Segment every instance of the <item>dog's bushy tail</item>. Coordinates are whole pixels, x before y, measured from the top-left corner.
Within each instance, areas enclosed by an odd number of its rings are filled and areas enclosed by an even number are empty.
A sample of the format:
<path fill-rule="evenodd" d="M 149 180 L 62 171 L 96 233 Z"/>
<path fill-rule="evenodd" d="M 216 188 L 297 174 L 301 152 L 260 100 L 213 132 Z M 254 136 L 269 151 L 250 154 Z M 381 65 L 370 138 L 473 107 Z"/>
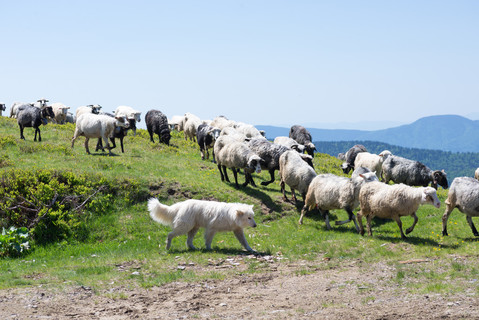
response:
<path fill-rule="evenodd" d="M 169 206 L 161 204 L 156 198 L 150 198 L 148 201 L 148 209 L 150 216 L 153 220 L 162 224 L 166 226 L 172 226 L 172 223 L 176 213 L 169 210 Z"/>

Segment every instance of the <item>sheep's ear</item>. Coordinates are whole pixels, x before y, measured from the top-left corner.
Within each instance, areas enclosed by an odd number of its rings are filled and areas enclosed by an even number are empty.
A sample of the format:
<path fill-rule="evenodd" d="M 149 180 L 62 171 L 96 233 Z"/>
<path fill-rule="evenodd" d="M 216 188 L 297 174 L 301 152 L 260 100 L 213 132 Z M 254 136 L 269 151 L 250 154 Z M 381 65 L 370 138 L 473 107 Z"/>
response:
<path fill-rule="evenodd" d="M 240 217 L 244 215 L 244 212 L 239 210 L 237 210 L 236 213 L 238 217 Z"/>
<path fill-rule="evenodd" d="M 366 178 L 363 174 L 359 174 L 360 177 L 364 179 L 366 179 Z"/>

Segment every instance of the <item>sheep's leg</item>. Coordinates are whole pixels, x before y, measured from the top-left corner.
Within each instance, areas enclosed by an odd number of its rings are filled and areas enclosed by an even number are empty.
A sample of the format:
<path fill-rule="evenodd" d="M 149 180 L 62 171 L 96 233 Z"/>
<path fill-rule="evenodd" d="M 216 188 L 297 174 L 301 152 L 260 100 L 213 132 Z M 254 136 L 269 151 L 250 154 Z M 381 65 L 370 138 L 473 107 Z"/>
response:
<path fill-rule="evenodd" d="M 101 138 L 99 138 L 97 142 L 97 144 L 95 150 L 96 152 L 101 149 L 103 150 L 103 148 Z"/>
<path fill-rule="evenodd" d="M 234 233 L 234 234 L 243 247 L 248 251 L 253 251 L 253 250 L 248 244 L 246 238 L 244 234 L 243 229 L 237 229 L 233 231 Z"/>
<path fill-rule="evenodd" d="M 217 166 L 221 176 L 221 181 L 225 181 L 223 180 L 225 179 L 222 171 L 222 167 L 219 163 Z"/>
<path fill-rule="evenodd" d="M 290 188 L 292 195 L 292 199 L 294 202 L 295 204 L 297 201 L 297 199 L 295 193 L 295 189 L 290 187 Z"/>
<path fill-rule="evenodd" d="M 467 214 L 466 219 L 468 223 L 471 228 L 472 232 L 473 232 L 474 236 L 478 237 L 479 235 L 475 226 L 473 223 L 472 218 L 472 217 L 468 215 Z"/>
<path fill-rule="evenodd" d="M 89 138 L 85 138 L 85 147 L 87 154 L 90 154 L 89 148 L 88 146 Z"/>
<path fill-rule="evenodd" d="M 222 168 L 224 173 L 225 179 L 227 182 L 230 182 L 230 180 L 227 173 L 227 169 L 226 166 L 223 165 Z M 234 168 L 233 169 L 234 171 Z"/>
<path fill-rule="evenodd" d="M 257 187 L 256 183 L 254 181 L 251 173 L 247 173 L 245 169 L 245 178 L 246 180 L 244 185 L 245 187 L 248 183 L 252 183 L 250 184 L 254 187 Z"/>
<path fill-rule="evenodd" d="M 115 138 L 110 138 L 110 141 L 112 145 L 111 148 L 112 149 L 116 148 Z"/>
<path fill-rule="evenodd" d="M 357 218 L 359 226 L 358 232 L 363 236 L 364 234 L 364 229 L 362 219 L 362 215 L 361 211 L 358 211 L 357 216 Z"/>
<path fill-rule="evenodd" d="M 150 137 L 150 141 L 154 143 L 153 132 L 152 130 L 148 130 Z"/>
<path fill-rule="evenodd" d="M 193 241 L 194 237 L 198 231 L 199 229 L 200 228 L 196 226 L 188 232 L 187 237 L 187 246 L 192 250 L 196 250 L 197 248 L 193 245 Z"/>
<path fill-rule="evenodd" d="M 447 223 L 449 216 L 453 210 L 454 208 L 446 199 L 446 209 L 444 213 L 442 218 L 443 230 L 442 232 L 443 236 L 448 236 L 447 227 Z"/>
<path fill-rule="evenodd" d="M 307 205 L 305 204 L 302 209 L 301 214 L 299 221 L 299 224 L 302 225 L 303 223 L 303 218 L 305 214 L 307 211 Z"/>
<path fill-rule="evenodd" d="M 208 227 L 205 231 L 205 236 L 204 234 L 205 240 L 205 245 L 207 250 L 211 250 L 211 246 L 213 238 L 216 232 L 214 229 L 210 229 Z"/>
<path fill-rule="evenodd" d="M 348 220 L 340 221 L 336 221 L 335 224 L 337 225 L 341 225 L 350 222 L 352 220 L 354 222 L 356 230 L 359 232 L 359 228 L 357 222 L 356 223 L 356 218 L 352 210 L 348 208 L 346 210 L 348 214 L 349 218 Z"/>
<path fill-rule="evenodd" d="M 238 181 L 237 178 L 237 170 L 236 172 L 235 168 L 232 169 L 234 176 L 235 180 L 235 184 L 238 189 L 239 187 Z M 242 185 L 245 186 L 247 185 L 247 180 L 246 181 L 245 184 Z M 248 178 L 246 176 L 246 180 Z"/>
<path fill-rule="evenodd" d="M 121 150 L 123 154 L 124 152 L 124 148 L 123 141 L 124 137 L 120 137 L 119 140 L 120 138 Z M 112 139 L 112 140 L 114 146 L 112 147 L 116 147 L 115 143 L 115 139 Z"/>
<path fill-rule="evenodd" d="M 415 212 L 411 215 L 414 219 L 414 221 L 412 225 L 406 230 L 406 234 L 407 234 L 411 233 L 414 229 L 415 226 L 418 221 L 418 218 Z"/>
<path fill-rule="evenodd" d="M 24 133 L 23 135 L 24 129 L 25 128 L 21 125 L 19 125 L 20 129 L 20 139 L 21 139 L 25 140 Z"/>
<path fill-rule="evenodd" d="M 402 224 L 401 220 L 399 216 L 396 216 L 392 218 L 397 222 L 397 223 L 401 233 L 401 238 L 404 240 L 408 238 L 404 235 L 402 228 Z"/>
<path fill-rule="evenodd" d="M 212 155 L 213 159 L 213 163 L 216 163 L 215 154 L 214 150 L 213 148 Z"/>
<path fill-rule="evenodd" d="M 368 235 L 371 236 L 372 236 L 372 232 L 371 223 L 373 217 L 371 214 L 366 217 L 367 221 Z"/>
<path fill-rule="evenodd" d="M 41 135 L 39 127 L 35 127 L 35 132 L 34 141 L 38 141 L 36 140 L 37 138 L 37 133 L 38 131 L 39 141 L 40 143 L 41 141 Z"/>
<path fill-rule="evenodd" d="M 331 230 L 332 228 L 329 221 L 329 210 L 325 210 L 324 213 L 325 221 L 327 230 Z"/>
<path fill-rule="evenodd" d="M 285 183 L 282 179 L 282 181 L 280 183 L 281 192 L 283 193 L 283 199 L 284 201 L 288 201 L 287 196 L 286 198 Z"/>
<path fill-rule="evenodd" d="M 266 186 L 275 181 L 274 172 L 276 170 L 272 169 L 270 171 L 269 169 L 270 177 L 271 177 L 270 181 L 264 181 L 260 183 L 265 186 Z"/>
<path fill-rule="evenodd" d="M 205 157 L 204 150 L 201 146 L 200 148 L 200 152 L 202 161 L 203 160 L 205 160 Z"/>

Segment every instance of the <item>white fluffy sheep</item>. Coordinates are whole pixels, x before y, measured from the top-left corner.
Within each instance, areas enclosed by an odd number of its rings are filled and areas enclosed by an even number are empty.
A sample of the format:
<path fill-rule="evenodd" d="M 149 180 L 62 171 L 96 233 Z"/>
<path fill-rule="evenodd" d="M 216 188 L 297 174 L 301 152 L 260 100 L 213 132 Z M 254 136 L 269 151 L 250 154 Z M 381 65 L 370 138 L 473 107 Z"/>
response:
<path fill-rule="evenodd" d="M 110 155 L 112 154 L 110 148 L 108 141 L 108 137 L 113 136 L 113 132 L 115 129 L 115 127 L 123 127 L 121 128 L 129 127 L 129 123 L 125 116 L 115 116 L 114 118 L 107 115 L 98 115 L 91 113 L 84 113 L 77 118 L 75 131 L 72 140 L 72 148 L 74 147 L 74 143 L 76 139 L 80 136 L 85 136 L 85 148 L 87 153 L 90 154 L 88 146 L 88 142 L 90 138 L 102 138 L 104 143 L 108 149 Z"/>
<path fill-rule="evenodd" d="M 331 229 L 329 222 L 329 211 L 336 209 L 343 209 L 348 212 L 349 219 L 344 221 L 337 221 L 336 224 L 339 225 L 346 223 L 352 220 L 359 232 L 358 226 L 353 211 L 359 204 L 359 193 L 361 189 L 366 182 L 378 181 L 377 175 L 373 172 L 366 172 L 352 178 L 337 176 L 333 174 L 321 174 L 317 176 L 312 180 L 307 193 L 304 206 L 298 224 L 302 224 L 303 215 L 309 210 L 313 210 L 316 206 L 323 215 L 324 213 L 327 230 Z"/>
<path fill-rule="evenodd" d="M 406 238 L 403 232 L 402 227 L 401 216 L 412 216 L 414 220 L 413 224 L 406 230 L 406 234 L 412 232 L 418 220 L 416 212 L 421 204 L 430 204 L 438 208 L 440 207 L 440 202 L 437 196 L 435 188 L 429 187 L 413 187 L 403 184 L 390 185 L 378 182 L 374 182 L 363 185 L 359 194 L 359 200 L 361 209 L 358 213 L 358 218 L 360 230 L 360 234 L 364 235 L 364 230 L 362 222 L 362 216 L 367 218 L 368 235 L 372 236 L 371 225 L 371 221 L 374 216 L 381 218 L 388 218 L 396 221 L 400 230 L 402 239 Z"/>
<path fill-rule="evenodd" d="M 247 138 L 252 139 L 259 139 L 257 138 L 265 139 L 264 135 L 264 131 L 261 131 L 252 125 L 243 123 L 242 123 L 235 125 L 236 130 L 240 133 L 244 134 Z"/>
<path fill-rule="evenodd" d="M 387 159 L 392 153 L 388 150 L 384 150 L 378 155 L 367 152 L 358 153 L 354 162 L 354 168 L 362 167 L 370 169 L 372 171 L 376 172 L 376 175 L 383 181 L 382 174 L 382 167 L 383 161 Z"/>
<path fill-rule="evenodd" d="M 244 169 L 245 175 L 245 181 L 244 186 L 251 182 L 254 187 L 254 182 L 250 177 L 251 173 L 255 172 L 260 173 L 261 171 L 261 163 L 262 159 L 256 154 L 244 143 L 230 140 L 229 143 L 224 144 L 224 142 L 231 138 L 222 139 L 222 136 L 216 141 L 220 141 L 221 148 L 218 148 L 216 142 L 214 149 L 219 172 L 220 170 L 221 181 L 225 181 L 230 182 L 227 173 L 227 168 L 232 169 L 235 179 L 236 188 L 238 186 L 237 173 L 237 169 Z"/>
<path fill-rule="evenodd" d="M 196 133 L 199 126 L 203 123 L 200 118 L 195 115 L 191 113 L 185 113 L 184 132 L 185 140 L 189 139 L 188 138 L 192 141 L 196 141 Z"/>
<path fill-rule="evenodd" d="M 456 208 L 462 213 L 466 214 L 466 219 L 474 235 L 478 238 L 479 234 L 473 223 L 472 218 L 473 217 L 479 216 L 479 181 L 470 177 L 456 177 L 451 184 L 448 196 L 445 202 L 446 206 L 445 212 L 442 218 L 443 226 L 443 235 L 447 237 L 447 223 L 450 213 Z"/>
<path fill-rule="evenodd" d="M 176 115 L 168 119 L 168 125 L 170 126 L 170 130 L 176 130 L 179 132 L 183 131 L 184 129 L 185 116 L 184 115 L 182 116 Z"/>
<path fill-rule="evenodd" d="M 52 106 L 53 111 L 55 115 L 54 121 L 59 124 L 64 124 L 66 121 L 67 116 L 69 108 L 71 107 L 68 107 L 62 103 L 53 103 Z"/>
<path fill-rule="evenodd" d="M 96 104 L 94 105 L 81 106 L 76 109 L 75 118 L 76 119 L 78 119 L 80 115 L 87 113 L 99 114 L 102 107 L 100 105 Z"/>
<path fill-rule="evenodd" d="M 211 126 L 216 127 L 222 130 L 225 128 L 230 127 L 235 127 L 236 123 L 235 121 L 227 119 L 226 117 L 222 116 L 217 116 L 219 117 L 214 118 L 210 124 Z"/>
<path fill-rule="evenodd" d="M 279 136 L 274 139 L 274 143 L 277 144 L 285 146 L 298 152 L 303 153 L 305 150 L 305 146 L 301 144 L 300 144 L 295 140 L 291 138 L 284 136 Z"/>
<path fill-rule="evenodd" d="M 285 189 L 285 184 L 290 187 L 293 201 L 298 202 L 295 194 L 295 190 L 298 190 L 301 194 L 304 201 L 310 182 L 316 177 L 316 173 L 312 167 L 308 163 L 304 161 L 302 156 L 297 151 L 289 150 L 280 155 L 279 161 L 279 173 L 281 181 L 280 184 L 283 195 L 283 200 L 287 201 Z"/>

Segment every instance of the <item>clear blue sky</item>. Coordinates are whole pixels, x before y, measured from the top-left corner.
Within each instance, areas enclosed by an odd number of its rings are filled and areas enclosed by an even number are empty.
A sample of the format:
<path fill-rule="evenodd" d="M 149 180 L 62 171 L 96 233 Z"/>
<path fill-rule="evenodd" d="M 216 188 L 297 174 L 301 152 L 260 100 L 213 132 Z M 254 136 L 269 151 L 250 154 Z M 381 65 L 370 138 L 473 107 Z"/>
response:
<path fill-rule="evenodd" d="M 145 112 L 151 109 L 159 109 L 169 116 L 191 112 L 204 119 L 210 119 L 222 114 L 234 120 L 256 124 L 287 125 L 317 122 L 397 121 L 407 123 L 424 116 L 439 114 L 468 115 L 479 110 L 479 1 L 226 1 L 140 1 L 11 1 L 1 0 L 0 5 L 1 18 L 0 39 L 0 99 L 9 107 L 13 101 L 31 102 L 45 96 L 52 102 L 63 102 L 74 110 L 81 105 L 100 103 L 108 112 L 120 105 L 128 105 Z"/>

